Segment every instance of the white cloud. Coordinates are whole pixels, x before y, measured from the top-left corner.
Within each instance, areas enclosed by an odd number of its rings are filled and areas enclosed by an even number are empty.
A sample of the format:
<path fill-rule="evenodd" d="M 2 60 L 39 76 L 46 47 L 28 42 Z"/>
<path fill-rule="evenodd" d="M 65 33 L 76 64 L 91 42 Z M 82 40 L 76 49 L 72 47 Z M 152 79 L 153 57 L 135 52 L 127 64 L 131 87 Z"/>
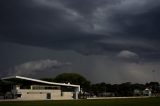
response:
<path fill-rule="evenodd" d="M 124 50 L 120 51 L 117 55 L 118 58 L 132 62 L 138 62 L 139 60 L 139 56 L 135 53 L 128 50 Z"/>

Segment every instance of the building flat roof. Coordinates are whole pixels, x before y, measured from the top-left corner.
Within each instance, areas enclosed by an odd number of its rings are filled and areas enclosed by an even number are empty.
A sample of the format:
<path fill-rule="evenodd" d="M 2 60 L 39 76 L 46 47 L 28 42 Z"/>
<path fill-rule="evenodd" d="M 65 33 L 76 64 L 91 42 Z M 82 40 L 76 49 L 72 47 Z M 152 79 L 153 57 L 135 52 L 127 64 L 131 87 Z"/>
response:
<path fill-rule="evenodd" d="M 69 84 L 63 83 L 50 82 L 37 79 L 30 78 L 26 77 L 18 76 L 8 76 L 10 77 L 5 77 L 1 79 L 4 80 L 11 80 L 12 82 L 12 79 L 17 79 L 29 81 L 41 83 L 43 84 L 54 85 L 64 86 L 73 87 L 79 88 L 80 91 L 80 85 L 76 85 L 68 83 Z"/>

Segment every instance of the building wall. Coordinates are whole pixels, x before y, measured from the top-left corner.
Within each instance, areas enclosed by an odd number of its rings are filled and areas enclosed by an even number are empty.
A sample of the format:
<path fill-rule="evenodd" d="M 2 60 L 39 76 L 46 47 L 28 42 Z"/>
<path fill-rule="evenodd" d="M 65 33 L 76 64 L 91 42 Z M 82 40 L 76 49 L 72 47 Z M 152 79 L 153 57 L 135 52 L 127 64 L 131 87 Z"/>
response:
<path fill-rule="evenodd" d="M 20 89 L 16 90 L 15 92 L 15 90 L 12 92 L 16 94 L 16 92 L 19 94 L 21 94 L 21 97 L 19 97 L 16 99 L 23 100 L 53 100 L 68 99 L 73 99 L 73 92 L 61 92 L 61 90 L 37 90 L 23 89 Z M 47 99 L 47 96 L 48 94 L 50 99 Z"/>
<path fill-rule="evenodd" d="M 62 99 L 73 99 L 73 92 L 62 92 L 61 100 Z"/>

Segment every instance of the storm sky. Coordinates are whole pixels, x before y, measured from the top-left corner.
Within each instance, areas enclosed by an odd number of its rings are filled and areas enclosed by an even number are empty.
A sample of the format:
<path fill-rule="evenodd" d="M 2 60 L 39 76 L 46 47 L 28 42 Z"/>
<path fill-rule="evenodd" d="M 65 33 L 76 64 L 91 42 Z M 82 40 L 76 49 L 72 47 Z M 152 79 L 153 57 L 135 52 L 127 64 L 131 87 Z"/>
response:
<path fill-rule="evenodd" d="M 144 83 L 152 81 L 160 81 L 159 74 L 160 76 L 160 30 L 160 0 L 0 0 L 0 77 L 11 75 L 19 75 L 36 78 L 54 77 L 61 73 L 67 72 L 80 73 L 93 83 L 101 82 L 112 83 L 132 82 L 137 83 Z"/>

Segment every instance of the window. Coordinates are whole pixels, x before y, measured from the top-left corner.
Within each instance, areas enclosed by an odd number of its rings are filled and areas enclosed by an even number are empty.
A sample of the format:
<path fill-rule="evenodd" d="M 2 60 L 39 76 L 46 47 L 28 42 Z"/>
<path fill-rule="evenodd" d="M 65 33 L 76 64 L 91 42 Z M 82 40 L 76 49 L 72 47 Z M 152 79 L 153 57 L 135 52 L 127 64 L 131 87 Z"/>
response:
<path fill-rule="evenodd" d="M 22 94 L 16 94 L 17 97 L 21 97 Z"/>
<path fill-rule="evenodd" d="M 62 97 L 64 95 L 62 91 L 61 94 Z"/>
<path fill-rule="evenodd" d="M 49 86 L 37 85 L 33 85 L 33 89 L 35 90 L 39 89 L 44 90 L 44 89 L 51 90 L 60 90 L 60 86 Z"/>

